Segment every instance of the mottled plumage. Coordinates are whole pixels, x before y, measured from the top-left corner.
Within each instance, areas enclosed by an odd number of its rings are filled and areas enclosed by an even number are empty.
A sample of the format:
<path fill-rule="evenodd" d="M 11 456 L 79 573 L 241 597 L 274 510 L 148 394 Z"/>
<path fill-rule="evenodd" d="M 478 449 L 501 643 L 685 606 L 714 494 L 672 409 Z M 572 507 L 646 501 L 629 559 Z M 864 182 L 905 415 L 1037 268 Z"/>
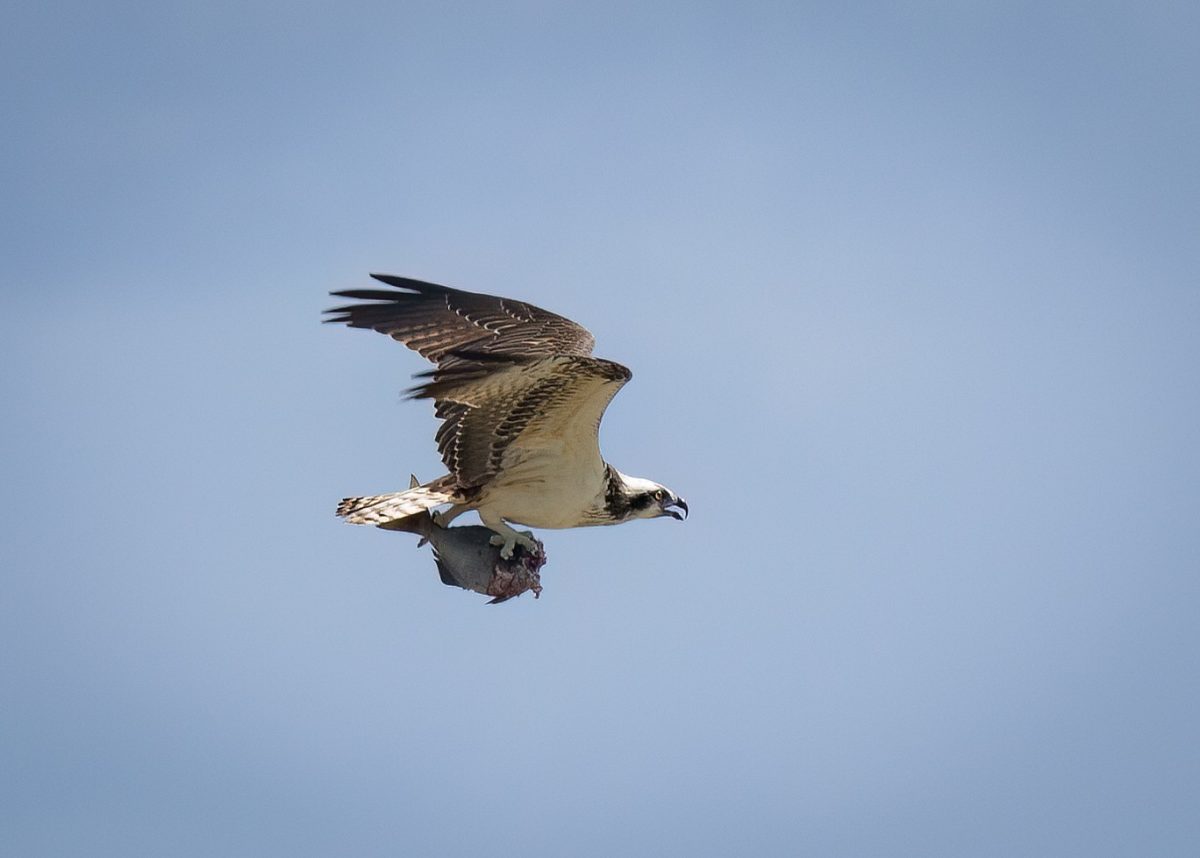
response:
<path fill-rule="evenodd" d="M 598 442 L 598 428 L 607 405 L 632 374 L 623 365 L 591 356 L 594 337 L 579 324 L 525 302 L 453 289 L 412 279 L 376 274 L 372 277 L 400 291 L 369 289 L 334 292 L 336 296 L 370 302 L 350 304 L 331 309 L 327 321 L 376 330 L 402 342 L 436 364 L 409 393 L 414 398 L 431 399 L 442 424 L 434 437 L 449 474 L 428 484 L 392 494 L 342 500 L 337 513 L 351 523 L 381 525 L 449 503 L 452 508 L 436 518 L 443 525 L 470 508 L 477 510 L 483 523 L 497 533 L 506 558 L 517 541 L 531 547 L 529 536 L 514 531 L 506 522 L 549 528 L 618 523 L 633 518 L 686 513 L 686 504 L 662 485 L 621 474 L 601 459 Z"/>

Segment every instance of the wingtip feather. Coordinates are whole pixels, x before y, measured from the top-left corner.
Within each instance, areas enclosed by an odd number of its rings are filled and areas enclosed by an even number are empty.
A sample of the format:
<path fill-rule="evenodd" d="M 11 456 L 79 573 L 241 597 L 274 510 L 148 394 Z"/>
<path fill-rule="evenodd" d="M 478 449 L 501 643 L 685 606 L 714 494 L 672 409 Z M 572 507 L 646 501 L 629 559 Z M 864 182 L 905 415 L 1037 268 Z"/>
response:
<path fill-rule="evenodd" d="M 447 287 L 426 281 L 389 274 L 372 272 L 369 276 L 374 279 L 396 288 L 405 289 L 421 293 L 431 293 L 452 291 Z"/>

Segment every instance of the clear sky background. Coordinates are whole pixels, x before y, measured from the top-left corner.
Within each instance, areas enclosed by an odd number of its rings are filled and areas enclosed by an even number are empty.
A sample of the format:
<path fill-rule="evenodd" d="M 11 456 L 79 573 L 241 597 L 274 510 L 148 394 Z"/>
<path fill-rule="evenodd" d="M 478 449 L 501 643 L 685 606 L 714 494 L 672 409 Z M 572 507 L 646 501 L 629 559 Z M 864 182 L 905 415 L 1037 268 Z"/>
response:
<path fill-rule="evenodd" d="M 3 448 L 0 638 L 0 853 L 17 856 L 619 855 L 1192 856 L 1200 837 L 1200 13 L 1194 3 L 631 4 L 261 3 L 31 3 L 7 11 L 0 33 Z M 667 483 L 690 501 L 691 519 L 542 534 L 550 556 L 543 595 L 499 606 L 439 583 L 429 554 L 411 536 L 343 525 L 332 514 L 340 496 L 389 490 L 440 474 L 429 407 L 399 397 L 420 358 L 379 335 L 318 324 L 329 290 L 364 286 L 373 269 L 521 298 L 580 320 L 635 377 L 610 408 L 601 439 L 617 467 Z"/>

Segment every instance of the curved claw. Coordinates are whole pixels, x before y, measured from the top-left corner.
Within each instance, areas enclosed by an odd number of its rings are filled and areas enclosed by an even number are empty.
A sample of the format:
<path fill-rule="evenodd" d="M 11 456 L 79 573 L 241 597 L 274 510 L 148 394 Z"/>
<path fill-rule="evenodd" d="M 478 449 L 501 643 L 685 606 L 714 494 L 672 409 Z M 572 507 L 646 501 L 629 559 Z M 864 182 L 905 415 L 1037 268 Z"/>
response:
<path fill-rule="evenodd" d="M 514 530 L 507 536 L 496 532 L 490 539 L 490 544 L 501 547 L 500 554 L 501 558 L 506 560 L 511 559 L 516 545 L 519 544 L 530 552 L 536 554 L 539 549 L 531 531 L 520 532 Z"/>
<path fill-rule="evenodd" d="M 496 533 L 490 539 L 490 544 L 494 546 L 501 546 L 500 555 L 502 559 L 510 559 L 514 550 L 515 543 L 515 539 L 506 539 L 503 535 Z"/>
<path fill-rule="evenodd" d="M 469 509 L 469 506 L 465 504 L 456 504 L 443 511 L 431 513 L 434 524 L 444 529 L 449 527 L 450 523 Z"/>

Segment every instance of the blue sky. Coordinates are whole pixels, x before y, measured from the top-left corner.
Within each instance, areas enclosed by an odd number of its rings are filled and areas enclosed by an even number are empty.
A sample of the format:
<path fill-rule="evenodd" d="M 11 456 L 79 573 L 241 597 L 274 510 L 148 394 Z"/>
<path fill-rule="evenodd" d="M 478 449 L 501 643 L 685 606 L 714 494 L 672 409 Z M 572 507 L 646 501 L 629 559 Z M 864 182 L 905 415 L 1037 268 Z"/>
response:
<path fill-rule="evenodd" d="M 973 855 L 1190 855 L 1200 835 L 1199 404 L 1200 16 L 1191 4 L 314 4 L 55 4 L 10 12 L 0 42 L 4 401 L 3 594 L 0 604 L 0 852 L 24 855 Z M 317 324 L 329 290 L 362 286 L 375 269 L 521 298 L 581 320 L 635 377 L 609 408 L 601 444 L 615 466 L 669 484 L 690 501 L 691 519 L 542 534 L 550 556 L 543 596 L 486 608 L 481 597 L 444 587 L 411 536 L 341 525 L 331 513 L 340 496 L 388 490 L 440 474 L 429 410 L 398 395 L 422 362 L 384 337 Z"/>

